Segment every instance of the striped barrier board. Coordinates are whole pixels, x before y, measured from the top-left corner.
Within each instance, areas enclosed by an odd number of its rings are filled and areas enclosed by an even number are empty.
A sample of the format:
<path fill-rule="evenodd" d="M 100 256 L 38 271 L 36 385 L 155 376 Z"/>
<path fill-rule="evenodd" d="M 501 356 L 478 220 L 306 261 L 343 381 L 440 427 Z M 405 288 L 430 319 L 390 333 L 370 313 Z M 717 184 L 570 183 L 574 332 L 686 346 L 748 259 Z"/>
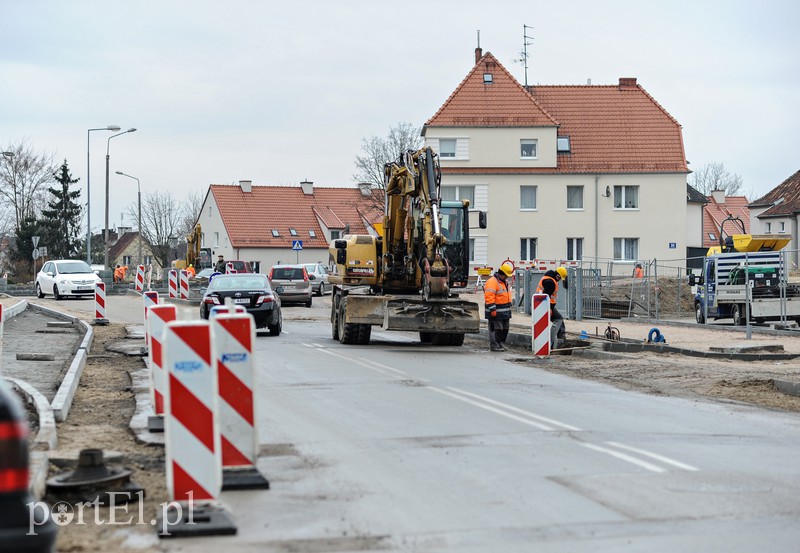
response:
<path fill-rule="evenodd" d="M 168 299 L 176 299 L 178 296 L 178 273 L 174 270 L 170 270 L 168 273 Z"/>
<path fill-rule="evenodd" d="M 148 308 L 158 304 L 159 300 L 158 291 L 147 291 L 143 293 L 144 316 L 143 320 L 145 331 L 145 341 L 147 346 L 149 347 L 149 342 L 147 321 L 148 317 Z"/>
<path fill-rule="evenodd" d="M 225 273 L 227 274 L 231 274 L 236 273 L 233 263 L 226 263 L 226 268 Z"/>
<path fill-rule="evenodd" d="M 185 270 L 179 270 L 179 299 L 189 299 L 189 273 Z"/>
<path fill-rule="evenodd" d="M 108 320 L 106 317 L 106 285 L 102 282 L 97 282 L 95 285 L 95 324 L 104 325 L 108 324 Z"/>
<path fill-rule="evenodd" d="M 211 351 L 211 327 L 207 321 L 172 321 L 165 324 L 163 359 L 166 374 L 165 417 L 166 444 L 166 473 L 169 498 L 175 501 L 212 501 L 218 498 L 221 490 L 221 475 L 222 471 L 218 408 L 218 381 Z"/>
<path fill-rule="evenodd" d="M 550 353 L 551 329 L 550 312 L 550 298 L 548 294 L 533 294 L 532 301 L 532 350 L 535 356 L 548 356 Z"/>
<path fill-rule="evenodd" d="M 4 315 L 3 310 L 3 306 L 4 305 L 0 304 L 0 374 L 2 374 L 2 363 L 3 335 Z"/>
<path fill-rule="evenodd" d="M 228 306 L 213 307 L 214 314 L 210 317 L 215 361 L 217 365 L 223 477 L 222 490 L 235 489 L 268 488 L 269 484 L 256 468 L 258 452 L 258 434 L 256 425 L 255 366 L 253 355 L 255 339 L 255 326 L 253 318 L 245 313 L 224 314 Z M 229 311 L 238 311 L 241 306 L 230 306 Z"/>
<path fill-rule="evenodd" d="M 144 288 L 145 266 L 143 265 L 138 265 L 137 267 L 135 279 L 135 291 L 140 293 L 143 292 Z"/>
<path fill-rule="evenodd" d="M 148 358 L 150 370 L 151 390 L 151 400 L 156 417 L 148 419 L 148 427 L 151 432 L 163 431 L 164 398 L 166 385 L 166 378 L 163 360 L 163 334 L 167 323 L 177 320 L 177 306 L 170 304 L 160 304 L 149 307 L 147 321 L 148 349 Z"/>

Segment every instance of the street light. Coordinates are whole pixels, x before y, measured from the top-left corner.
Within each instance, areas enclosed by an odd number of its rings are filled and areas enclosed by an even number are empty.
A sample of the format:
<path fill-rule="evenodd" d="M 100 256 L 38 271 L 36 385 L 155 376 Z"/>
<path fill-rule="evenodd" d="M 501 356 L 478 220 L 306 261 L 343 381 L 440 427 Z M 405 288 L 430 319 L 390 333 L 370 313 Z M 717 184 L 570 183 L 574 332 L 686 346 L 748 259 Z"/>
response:
<path fill-rule="evenodd" d="M 138 265 L 142 265 L 142 248 L 141 225 L 141 197 L 140 182 L 138 178 L 127 174 L 120 171 L 116 171 L 116 174 L 128 177 L 133 179 L 137 181 L 138 207 Z"/>
<path fill-rule="evenodd" d="M 107 272 L 110 269 L 109 264 L 109 171 L 110 149 L 110 140 L 115 137 L 128 133 L 135 132 L 137 128 L 131 128 L 127 130 L 109 137 L 107 141 L 106 169 L 105 176 L 105 222 L 104 237 L 105 241 L 104 248 L 104 267 Z"/>
<path fill-rule="evenodd" d="M 104 128 L 92 128 L 87 130 L 87 199 L 87 235 L 86 240 L 87 260 L 87 264 L 92 265 L 91 248 L 91 244 L 90 191 L 90 157 L 89 153 L 90 149 L 90 132 L 100 130 L 119 131 L 121 127 L 114 125 L 110 125 Z"/>

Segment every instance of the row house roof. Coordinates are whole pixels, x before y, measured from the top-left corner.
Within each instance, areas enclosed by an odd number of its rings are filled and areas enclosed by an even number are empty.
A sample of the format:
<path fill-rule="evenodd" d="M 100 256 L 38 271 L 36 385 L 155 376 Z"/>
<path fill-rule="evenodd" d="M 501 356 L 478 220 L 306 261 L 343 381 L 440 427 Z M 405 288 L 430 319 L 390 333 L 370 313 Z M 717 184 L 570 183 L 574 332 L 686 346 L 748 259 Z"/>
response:
<path fill-rule="evenodd" d="M 800 172 L 799 170 L 775 188 L 765 195 L 749 204 L 753 207 L 771 206 L 763 212 L 758 215 L 758 218 L 782 217 L 793 216 L 800 212 Z"/>
<path fill-rule="evenodd" d="M 744 225 L 744 234 L 750 234 L 750 217 L 747 198 L 743 196 L 726 196 L 717 192 L 707 197 L 707 202 L 703 210 L 703 247 L 718 246 L 720 235 L 725 236 L 741 233 L 741 228 L 729 223 L 722 229 L 722 222 L 730 216 L 738 217 Z"/>
<path fill-rule="evenodd" d="M 478 58 L 477 63 L 433 117 L 428 120 L 424 129 L 435 127 L 557 127 L 557 135 L 570 138 L 570 152 L 558 152 L 557 168 L 461 168 L 449 166 L 443 171 L 453 173 L 688 173 L 680 124 L 649 94 L 632 78 L 619 78 L 619 85 L 552 85 L 522 86 L 490 52 Z"/>

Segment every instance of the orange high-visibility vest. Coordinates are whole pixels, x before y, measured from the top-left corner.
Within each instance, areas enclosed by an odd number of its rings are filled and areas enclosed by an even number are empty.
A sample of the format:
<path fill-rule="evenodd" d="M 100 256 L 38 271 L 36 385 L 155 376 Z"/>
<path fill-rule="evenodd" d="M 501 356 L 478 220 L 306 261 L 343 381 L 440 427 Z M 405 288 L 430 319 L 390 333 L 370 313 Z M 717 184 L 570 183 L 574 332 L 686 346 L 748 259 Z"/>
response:
<path fill-rule="evenodd" d="M 547 279 L 552 280 L 554 284 L 555 288 L 554 293 L 550 297 L 550 301 L 551 305 L 555 305 L 557 301 L 558 287 L 558 283 L 553 277 L 545 275 L 540 280 L 537 286 L 536 293 L 542 294 L 544 293 L 543 282 Z"/>

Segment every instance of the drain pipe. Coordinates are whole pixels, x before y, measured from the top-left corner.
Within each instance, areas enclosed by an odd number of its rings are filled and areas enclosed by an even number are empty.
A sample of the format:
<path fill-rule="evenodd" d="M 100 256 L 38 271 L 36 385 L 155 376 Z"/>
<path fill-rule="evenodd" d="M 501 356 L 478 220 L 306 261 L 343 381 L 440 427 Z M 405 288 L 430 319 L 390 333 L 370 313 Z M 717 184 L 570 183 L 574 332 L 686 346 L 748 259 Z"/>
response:
<path fill-rule="evenodd" d="M 599 269 L 599 248 L 598 250 L 599 239 L 599 175 L 595 175 L 595 240 L 594 249 L 595 255 L 595 259 L 598 264 Z"/>

